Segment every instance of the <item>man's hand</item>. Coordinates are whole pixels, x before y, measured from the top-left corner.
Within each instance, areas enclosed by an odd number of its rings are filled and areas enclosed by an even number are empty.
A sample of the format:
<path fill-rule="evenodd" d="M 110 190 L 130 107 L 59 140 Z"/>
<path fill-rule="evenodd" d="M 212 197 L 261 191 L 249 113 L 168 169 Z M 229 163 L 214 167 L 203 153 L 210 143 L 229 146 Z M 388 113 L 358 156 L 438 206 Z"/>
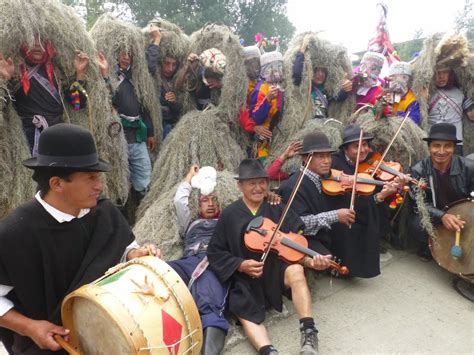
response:
<path fill-rule="evenodd" d="M 445 213 L 441 219 L 441 220 L 445 228 L 451 231 L 460 231 L 464 226 L 466 222 L 458 218 L 454 215 L 446 213 L 446 215 Z"/>
<path fill-rule="evenodd" d="M 199 58 L 197 54 L 195 53 L 190 53 L 188 56 L 187 60 L 190 64 L 191 63 L 195 62 Z"/>
<path fill-rule="evenodd" d="M 28 327 L 25 335 L 31 338 L 36 344 L 39 348 L 48 350 L 55 351 L 61 350 L 61 346 L 54 340 L 54 335 L 57 334 L 61 336 L 65 337 L 69 334 L 69 330 L 45 320 L 32 320 Z"/>
<path fill-rule="evenodd" d="M 176 97 L 175 93 L 171 92 L 167 92 L 166 94 L 165 92 L 165 100 L 171 103 L 176 103 Z"/>
<path fill-rule="evenodd" d="M 344 80 L 342 85 L 341 88 L 344 92 L 351 92 L 352 90 L 352 81 L 348 79 L 348 77 L 347 73 L 344 73 Z"/>
<path fill-rule="evenodd" d="M 277 205 L 281 203 L 282 201 L 281 196 L 271 191 L 267 191 L 266 195 L 267 201 L 270 205 Z"/>
<path fill-rule="evenodd" d="M 2 53 L 0 53 L 0 78 L 1 78 L 7 81 L 11 80 L 15 72 L 15 66 L 12 59 L 11 58 L 5 59 Z"/>
<path fill-rule="evenodd" d="M 308 257 L 307 256 L 304 260 L 304 266 L 310 268 L 317 270 L 324 270 L 328 268 L 329 268 L 332 256 L 333 255 L 317 255 L 312 258 Z"/>
<path fill-rule="evenodd" d="M 155 45 L 159 45 L 161 41 L 161 33 L 160 29 L 157 25 L 153 24 L 152 23 L 149 27 L 149 34 Z"/>
<path fill-rule="evenodd" d="M 355 211 L 349 209 L 343 208 L 344 209 L 339 209 L 335 212 L 337 212 L 338 222 L 343 224 L 349 226 L 355 223 L 355 220 L 356 216 Z"/>
<path fill-rule="evenodd" d="M 156 146 L 156 141 L 154 137 L 148 137 L 147 140 L 147 146 L 149 150 L 153 152 L 155 150 Z"/>
<path fill-rule="evenodd" d="M 296 141 L 298 142 L 293 142 L 288 146 L 284 152 L 280 157 L 281 160 L 284 161 L 287 159 L 291 158 L 297 154 L 302 148 L 302 142 L 300 141 Z"/>
<path fill-rule="evenodd" d="M 74 51 L 76 54 L 74 60 L 74 66 L 76 73 L 76 80 L 85 80 L 85 75 L 89 62 L 89 58 L 87 54 L 86 53 L 79 50 Z"/>
<path fill-rule="evenodd" d="M 151 255 L 151 256 L 155 256 L 159 258 L 161 258 L 161 251 L 155 245 L 151 244 L 147 244 L 147 245 L 141 247 L 137 249 L 132 249 L 132 250 L 128 252 L 127 257 L 126 256 L 127 261 L 136 258 Z"/>
<path fill-rule="evenodd" d="M 268 129 L 266 128 L 262 125 L 257 125 L 254 127 L 254 131 L 256 135 L 264 139 L 271 139 L 272 137 L 272 132 Z"/>
<path fill-rule="evenodd" d="M 199 171 L 199 166 L 197 165 L 192 165 L 185 178 L 185 182 L 186 181 L 190 184 L 191 184 L 191 180 L 193 176 L 197 175 Z"/>
<path fill-rule="evenodd" d="M 400 184 L 394 180 L 395 181 L 386 182 L 383 186 L 382 190 L 377 194 L 379 200 L 385 200 L 388 196 L 392 195 L 398 191 Z"/>
<path fill-rule="evenodd" d="M 109 66 L 106 57 L 104 53 L 100 51 L 96 53 L 96 60 L 98 64 L 101 74 L 103 78 L 108 78 L 109 76 Z"/>
<path fill-rule="evenodd" d="M 240 265 L 238 269 L 238 271 L 246 274 L 252 277 L 253 278 L 258 278 L 262 276 L 264 263 L 251 259 L 247 259 L 249 260 L 244 260 Z"/>
<path fill-rule="evenodd" d="M 276 85 L 271 85 L 270 84 L 268 93 L 266 95 L 267 100 L 270 101 L 276 98 L 278 94 L 279 90 L 279 87 Z"/>

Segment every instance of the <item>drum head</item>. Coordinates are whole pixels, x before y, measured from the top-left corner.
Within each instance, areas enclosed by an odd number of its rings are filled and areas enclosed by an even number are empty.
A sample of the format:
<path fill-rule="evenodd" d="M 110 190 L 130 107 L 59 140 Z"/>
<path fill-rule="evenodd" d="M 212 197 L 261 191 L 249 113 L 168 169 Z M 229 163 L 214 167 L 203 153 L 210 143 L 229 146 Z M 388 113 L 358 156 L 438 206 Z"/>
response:
<path fill-rule="evenodd" d="M 465 227 L 462 229 L 460 239 L 461 255 L 458 259 L 452 256 L 452 249 L 455 244 L 456 233 L 448 230 L 442 225 L 436 227 L 437 235 L 436 239 L 430 237 L 430 248 L 434 258 L 440 266 L 453 273 L 461 275 L 466 275 L 474 273 L 474 200 L 463 200 L 455 203 L 447 209 L 447 213 L 455 215 L 460 215 L 461 219 L 466 222 Z"/>
<path fill-rule="evenodd" d="M 81 350 L 86 354 L 130 354 L 131 352 L 129 341 L 124 335 L 122 330 L 119 325 L 114 321 L 106 310 L 97 304 L 85 298 L 77 298 L 74 300 L 73 315 L 73 320 L 79 341 L 81 345 Z"/>

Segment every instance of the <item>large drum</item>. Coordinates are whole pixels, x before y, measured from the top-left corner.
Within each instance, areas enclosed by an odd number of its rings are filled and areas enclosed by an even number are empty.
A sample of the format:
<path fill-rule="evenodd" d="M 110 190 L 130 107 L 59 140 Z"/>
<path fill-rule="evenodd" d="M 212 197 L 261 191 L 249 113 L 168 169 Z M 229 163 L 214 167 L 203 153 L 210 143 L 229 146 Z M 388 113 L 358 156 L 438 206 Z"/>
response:
<path fill-rule="evenodd" d="M 61 313 L 63 325 L 71 330 L 69 343 L 80 353 L 89 354 L 199 354 L 202 344 L 202 327 L 198 310 L 188 289 L 177 273 L 163 261 L 151 256 L 131 260 L 124 264 L 120 264 L 108 271 L 105 276 L 90 284 L 85 285 L 68 295 L 63 301 Z"/>
<path fill-rule="evenodd" d="M 456 233 L 448 230 L 442 225 L 436 227 L 437 234 L 437 238 L 430 238 L 430 248 L 433 256 L 440 266 L 451 272 L 460 276 L 474 283 L 474 200 L 470 199 L 456 201 L 445 210 L 448 214 L 459 215 L 462 220 L 466 222 L 459 236 L 459 245 L 456 245 Z"/>

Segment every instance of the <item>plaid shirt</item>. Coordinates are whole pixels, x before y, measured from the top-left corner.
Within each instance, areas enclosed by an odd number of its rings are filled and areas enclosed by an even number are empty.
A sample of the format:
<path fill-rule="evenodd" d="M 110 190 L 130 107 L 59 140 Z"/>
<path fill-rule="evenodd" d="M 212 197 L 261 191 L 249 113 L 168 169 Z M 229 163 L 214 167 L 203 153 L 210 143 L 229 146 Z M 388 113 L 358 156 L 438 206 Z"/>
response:
<path fill-rule="evenodd" d="M 316 214 L 301 216 L 302 221 L 305 223 L 305 235 L 313 236 L 317 234 L 320 229 L 331 229 L 331 224 L 338 222 L 338 218 L 336 209 L 331 211 Z M 321 193 L 321 179 L 319 175 L 307 169 L 305 175 L 313 182 L 320 193 Z"/>

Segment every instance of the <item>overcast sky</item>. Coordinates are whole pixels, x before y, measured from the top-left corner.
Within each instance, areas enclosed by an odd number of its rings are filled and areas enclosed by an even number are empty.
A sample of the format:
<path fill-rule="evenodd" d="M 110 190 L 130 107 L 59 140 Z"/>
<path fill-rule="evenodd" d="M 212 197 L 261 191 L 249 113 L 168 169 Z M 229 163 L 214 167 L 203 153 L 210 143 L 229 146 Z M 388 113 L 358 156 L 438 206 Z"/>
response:
<path fill-rule="evenodd" d="M 297 29 L 297 33 L 305 31 L 322 31 L 321 36 L 331 41 L 345 45 L 351 53 L 365 50 L 369 39 L 375 34 L 376 18 L 376 5 L 381 0 L 327 0 L 323 1 L 317 0 L 288 0 L 288 16 Z M 452 31 L 455 17 L 464 8 L 464 0 L 450 0 L 441 2 L 433 0 L 387 0 L 383 1 L 388 7 L 387 23 L 392 42 L 399 42 L 412 39 L 416 30 L 422 29 L 425 36 L 438 32 Z"/>

